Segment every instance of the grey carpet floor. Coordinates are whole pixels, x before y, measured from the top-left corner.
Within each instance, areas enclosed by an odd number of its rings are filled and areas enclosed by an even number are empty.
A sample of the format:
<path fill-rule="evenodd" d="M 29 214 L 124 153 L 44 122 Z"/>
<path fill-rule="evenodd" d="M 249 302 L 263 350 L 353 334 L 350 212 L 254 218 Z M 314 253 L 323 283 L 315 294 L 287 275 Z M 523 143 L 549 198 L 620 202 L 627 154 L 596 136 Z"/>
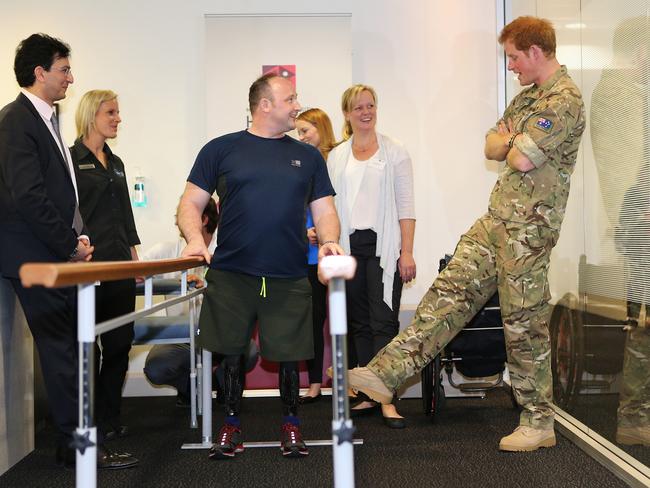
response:
<path fill-rule="evenodd" d="M 531 453 L 504 453 L 497 450 L 499 439 L 517 425 L 518 412 L 512 408 L 508 394 L 503 391 L 493 391 L 484 399 L 448 399 L 436 424 L 423 415 L 421 400 L 401 400 L 397 408 L 409 419 L 406 430 L 391 430 L 384 426 L 379 415 L 355 419 L 356 437 L 364 439 L 364 445 L 355 447 L 356 487 L 528 487 L 568 487 L 611 488 L 627 486 L 558 433 L 558 446 Z M 200 442 L 200 432 L 188 428 L 189 410 L 176 408 L 173 397 L 125 398 L 123 406 L 125 423 L 129 425 L 132 436 L 112 442 L 112 447 L 130 451 L 140 459 L 140 466 L 131 470 L 99 472 L 98 487 L 324 487 L 333 486 L 331 447 L 312 447 L 309 457 L 301 459 L 283 459 L 278 448 L 249 449 L 230 461 L 209 461 L 205 450 L 180 450 L 183 442 Z M 74 471 L 54 467 L 53 429 L 47 427 L 37 435 L 37 449 L 0 478 L 0 487 L 74 487 Z M 280 405 L 277 398 L 246 398 L 241 418 L 245 441 L 269 441 L 279 439 Z M 331 437 L 331 402 L 324 396 L 321 402 L 301 407 L 304 439 L 326 439 Z M 218 430 L 222 416 L 217 408 L 214 415 L 214 424 Z"/>

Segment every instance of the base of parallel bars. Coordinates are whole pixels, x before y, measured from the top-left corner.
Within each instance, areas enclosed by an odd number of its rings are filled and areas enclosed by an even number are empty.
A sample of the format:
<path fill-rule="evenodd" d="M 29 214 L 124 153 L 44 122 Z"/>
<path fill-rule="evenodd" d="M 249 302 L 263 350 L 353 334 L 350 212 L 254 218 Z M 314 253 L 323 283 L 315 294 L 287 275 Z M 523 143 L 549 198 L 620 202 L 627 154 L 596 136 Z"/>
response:
<path fill-rule="evenodd" d="M 203 449 L 209 449 L 212 447 L 213 443 L 209 442 L 211 443 L 184 443 L 181 447 L 182 450 Z"/>
<path fill-rule="evenodd" d="M 243 443 L 244 449 L 257 448 L 280 448 L 281 444 L 279 441 L 260 441 L 256 442 L 247 442 Z M 308 448 L 315 447 L 328 447 L 333 445 L 332 439 L 326 439 L 322 440 L 306 440 L 304 441 Z M 202 443 L 187 443 L 182 445 L 181 449 L 208 449 L 212 447 L 212 444 Z M 364 443 L 363 439 L 353 439 L 353 445 L 363 445 Z"/>
<path fill-rule="evenodd" d="M 76 487 L 96 488 L 97 484 L 97 427 L 83 428 L 77 427 L 76 434 L 81 437 L 87 437 L 92 444 L 86 447 L 83 454 L 76 448 L 75 470 Z"/>

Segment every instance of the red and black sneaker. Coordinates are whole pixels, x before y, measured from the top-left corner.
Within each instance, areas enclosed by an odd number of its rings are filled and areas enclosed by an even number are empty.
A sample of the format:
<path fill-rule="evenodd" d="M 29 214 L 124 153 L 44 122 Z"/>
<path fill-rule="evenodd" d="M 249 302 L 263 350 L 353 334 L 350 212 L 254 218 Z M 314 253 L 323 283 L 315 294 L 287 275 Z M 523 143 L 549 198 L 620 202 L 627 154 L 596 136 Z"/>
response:
<path fill-rule="evenodd" d="M 218 438 L 209 451 L 209 459 L 230 459 L 234 457 L 236 453 L 240 453 L 244 451 L 244 447 L 242 441 L 242 436 L 241 429 L 231 424 L 224 424 L 219 433 Z"/>
<path fill-rule="evenodd" d="M 303 440 L 298 426 L 288 422 L 281 427 L 281 449 L 283 456 L 296 458 L 306 456 L 309 454 L 307 447 Z"/>

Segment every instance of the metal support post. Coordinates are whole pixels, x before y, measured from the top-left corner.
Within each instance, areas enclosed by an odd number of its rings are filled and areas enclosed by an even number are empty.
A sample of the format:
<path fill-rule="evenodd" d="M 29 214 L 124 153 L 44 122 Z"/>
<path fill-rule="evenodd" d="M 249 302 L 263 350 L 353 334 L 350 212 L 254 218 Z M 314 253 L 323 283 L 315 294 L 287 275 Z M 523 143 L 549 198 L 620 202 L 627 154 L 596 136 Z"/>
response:
<path fill-rule="evenodd" d="M 191 428 L 198 428 L 197 411 L 197 401 L 196 366 L 195 345 L 195 298 L 191 298 L 188 304 L 189 314 L 189 332 L 190 342 L 189 346 L 190 360 L 190 409 L 191 417 L 190 424 Z M 188 291 L 187 280 L 188 271 L 186 270 L 181 273 L 181 296 L 186 296 Z"/>
<path fill-rule="evenodd" d="M 345 288 L 345 279 L 353 278 L 356 267 L 356 261 L 351 256 L 327 256 L 320 261 L 320 273 L 329 280 L 328 294 L 329 298 L 329 323 L 332 340 L 333 394 L 333 409 L 332 432 L 334 476 L 334 486 L 338 488 L 351 488 L 355 487 L 354 472 L 353 436 L 355 429 L 349 415 L 349 404 L 347 392 L 347 349 L 346 345 L 347 327 L 347 322 Z"/>
<path fill-rule="evenodd" d="M 198 394 L 196 358 L 196 313 L 195 306 L 196 298 L 190 299 L 189 308 L 189 326 L 190 342 L 189 347 L 190 351 L 190 387 L 191 409 L 191 428 L 198 428 L 197 413 Z"/>
<path fill-rule="evenodd" d="M 95 364 L 94 360 L 95 346 L 95 289 L 94 284 L 79 284 L 78 289 L 78 326 L 79 360 L 79 387 L 78 391 L 79 413 L 79 425 L 73 436 L 73 445 L 76 451 L 76 488 L 96 488 L 97 482 L 97 430 L 94 424 L 94 376 Z"/>
<path fill-rule="evenodd" d="M 202 352 L 202 422 L 202 444 L 211 447 L 212 441 L 212 352 L 203 349 Z"/>
<path fill-rule="evenodd" d="M 145 278 L 144 289 L 145 287 L 144 302 L 144 309 L 150 309 L 153 305 L 153 278 L 154 277 L 150 276 Z"/>

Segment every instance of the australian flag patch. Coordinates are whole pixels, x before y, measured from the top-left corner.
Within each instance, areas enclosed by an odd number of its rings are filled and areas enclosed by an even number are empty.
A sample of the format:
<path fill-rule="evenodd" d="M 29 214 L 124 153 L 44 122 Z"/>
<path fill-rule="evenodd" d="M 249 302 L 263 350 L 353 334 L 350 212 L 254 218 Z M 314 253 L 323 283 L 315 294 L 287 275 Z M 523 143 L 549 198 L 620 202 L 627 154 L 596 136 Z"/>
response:
<path fill-rule="evenodd" d="M 545 131 L 550 131 L 553 126 L 553 122 L 550 120 L 546 118 L 542 117 L 540 117 L 537 121 L 535 125 L 539 128 Z"/>

